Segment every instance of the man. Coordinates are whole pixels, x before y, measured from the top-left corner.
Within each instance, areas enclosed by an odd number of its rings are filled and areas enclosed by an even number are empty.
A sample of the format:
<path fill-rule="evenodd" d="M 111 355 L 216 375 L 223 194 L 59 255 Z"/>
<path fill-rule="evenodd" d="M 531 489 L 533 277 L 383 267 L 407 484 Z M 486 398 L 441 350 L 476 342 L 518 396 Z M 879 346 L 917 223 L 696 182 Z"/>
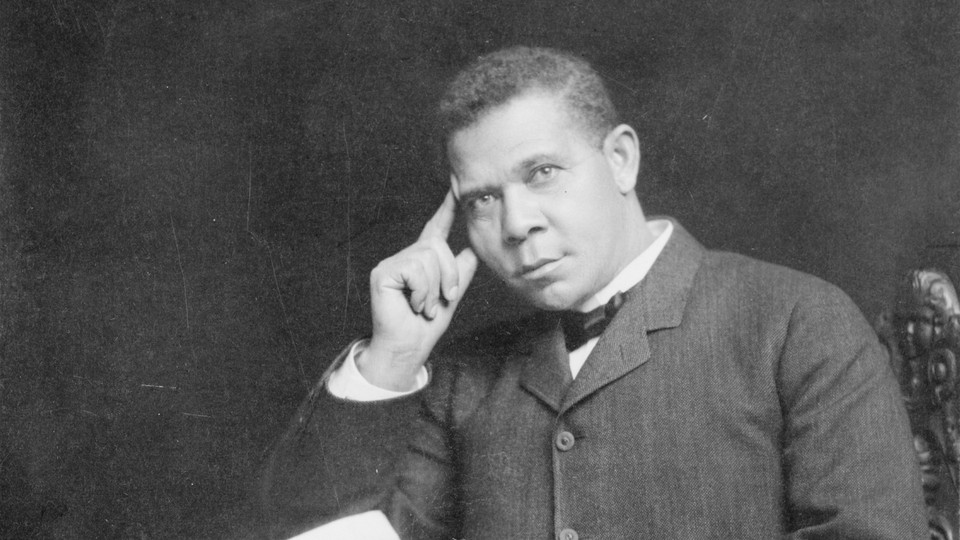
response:
<path fill-rule="evenodd" d="M 600 78 L 584 61 L 553 50 L 515 47 L 484 56 L 454 79 L 440 107 L 451 173 L 449 194 L 416 243 L 382 262 L 371 274 L 372 338 L 352 344 L 326 382 L 331 393 L 339 397 L 337 429 L 320 413 L 302 422 L 328 441 L 349 441 L 363 415 L 423 388 L 421 411 L 405 453 L 384 495 L 371 500 L 371 510 L 309 532 L 306 537 L 337 537 L 468 538 L 860 538 L 925 538 L 918 474 L 900 398 L 880 344 L 853 304 L 837 289 L 810 276 L 732 254 L 707 251 L 670 219 L 647 221 L 634 190 L 640 166 L 639 136 L 619 120 Z M 473 275 L 478 258 L 542 314 L 505 330 L 500 344 L 464 343 L 456 354 L 430 359 Z M 463 212 L 471 247 L 455 255 L 445 241 L 459 208 Z M 587 332 L 567 312 L 592 312 Z M 363 502 L 344 513 L 366 510 Z"/>

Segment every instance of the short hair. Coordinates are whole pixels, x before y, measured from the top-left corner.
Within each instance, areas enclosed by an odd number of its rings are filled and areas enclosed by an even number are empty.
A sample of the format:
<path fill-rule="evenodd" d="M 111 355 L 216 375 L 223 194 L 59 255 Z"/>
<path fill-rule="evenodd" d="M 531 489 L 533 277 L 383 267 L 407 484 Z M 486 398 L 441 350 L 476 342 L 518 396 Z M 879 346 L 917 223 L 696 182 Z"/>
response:
<path fill-rule="evenodd" d="M 533 91 L 546 91 L 559 96 L 566 104 L 570 113 L 587 131 L 588 135 L 596 136 L 600 145 L 607 132 L 620 123 L 619 116 L 600 76 L 586 61 L 572 54 L 550 48 L 515 46 L 483 55 L 459 73 L 449 84 L 439 103 L 438 111 L 439 131 L 443 142 L 448 142 L 454 133 L 473 124 L 491 110 L 526 92 Z"/>

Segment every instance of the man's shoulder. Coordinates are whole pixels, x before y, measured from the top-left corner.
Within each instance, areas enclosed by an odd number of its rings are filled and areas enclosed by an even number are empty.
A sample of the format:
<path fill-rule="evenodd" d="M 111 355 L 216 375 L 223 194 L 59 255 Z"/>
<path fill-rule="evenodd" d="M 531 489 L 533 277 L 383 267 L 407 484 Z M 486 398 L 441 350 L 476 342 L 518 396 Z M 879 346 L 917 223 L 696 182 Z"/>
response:
<path fill-rule="evenodd" d="M 811 294 L 844 294 L 838 287 L 814 275 L 782 265 L 765 261 L 742 254 L 716 250 L 707 250 L 699 277 L 725 285 L 739 284 L 756 289 L 765 290 L 778 294 L 791 296 Z"/>
<path fill-rule="evenodd" d="M 777 311 L 787 316 L 801 311 L 807 311 L 837 314 L 842 313 L 849 317 L 862 318 L 862 313 L 849 296 L 839 287 L 817 276 L 781 265 L 768 262 L 744 255 L 725 251 L 708 250 L 697 275 L 698 288 L 702 295 L 707 295 L 714 301 L 729 301 L 769 315 Z"/>
<path fill-rule="evenodd" d="M 696 268 L 694 275 L 696 282 L 702 285 L 706 284 L 710 291 L 741 290 L 755 292 L 762 291 L 773 295 L 784 296 L 809 295 L 846 296 L 839 288 L 816 276 L 785 266 L 761 260 L 747 255 L 721 250 L 705 248 L 673 218 L 663 217 L 672 221 L 675 228 L 671 243 L 675 244 L 672 257 L 668 257 L 668 275 L 682 271 L 676 266 L 695 264 Z M 669 244 L 666 252 L 671 251 Z"/>

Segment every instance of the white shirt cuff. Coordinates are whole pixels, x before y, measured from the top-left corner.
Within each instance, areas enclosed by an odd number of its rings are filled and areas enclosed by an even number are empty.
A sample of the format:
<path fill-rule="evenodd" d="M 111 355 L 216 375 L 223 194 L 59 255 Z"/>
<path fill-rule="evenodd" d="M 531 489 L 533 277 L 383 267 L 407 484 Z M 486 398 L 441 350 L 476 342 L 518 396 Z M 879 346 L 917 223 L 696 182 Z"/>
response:
<path fill-rule="evenodd" d="M 416 387 L 409 391 L 395 391 L 381 388 L 367 381 L 359 371 L 356 365 L 355 356 L 370 342 L 367 340 L 360 340 L 355 343 L 348 352 L 343 362 L 330 376 L 327 383 L 327 389 L 333 396 L 343 399 L 354 401 L 367 402 L 391 399 L 408 395 L 418 391 L 427 385 L 429 377 L 426 367 L 421 367 L 416 378 Z"/>
<path fill-rule="evenodd" d="M 370 511 L 359 514 L 344 517 L 303 533 L 289 540 L 353 540 L 359 538 L 370 540 L 399 540 L 399 537 L 385 516 L 381 511 Z"/>

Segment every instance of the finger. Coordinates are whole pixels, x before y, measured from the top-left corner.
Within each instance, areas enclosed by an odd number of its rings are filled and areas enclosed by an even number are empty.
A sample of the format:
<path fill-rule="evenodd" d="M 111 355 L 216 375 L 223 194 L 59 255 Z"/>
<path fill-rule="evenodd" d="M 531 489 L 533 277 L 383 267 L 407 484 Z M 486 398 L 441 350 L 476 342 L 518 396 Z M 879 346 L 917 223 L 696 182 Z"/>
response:
<path fill-rule="evenodd" d="M 405 299 L 415 313 L 420 313 L 423 309 L 427 291 L 430 286 L 430 275 L 423 264 L 422 251 L 417 258 L 406 252 L 381 262 L 371 273 L 370 277 L 372 294 L 380 295 L 392 291 L 405 295 Z M 438 282 L 434 278 L 434 283 Z"/>
<path fill-rule="evenodd" d="M 449 233 L 455 220 L 456 210 L 456 201 L 452 190 L 448 190 L 443 202 L 435 213 L 426 224 L 419 238 L 421 240 L 427 240 L 433 238 L 438 238 L 445 241 L 449 235 Z"/>
<path fill-rule="evenodd" d="M 449 300 L 455 297 L 459 282 L 459 271 L 452 251 L 447 243 L 441 239 L 434 238 L 430 243 L 430 248 L 435 252 L 439 272 L 440 286 L 444 299 Z"/>
<path fill-rule="evenodd" d="M 459 302 L 474 277 L 478 264 L 478 260 L 474 252 L 471 248 L 467 247 L 460 252 L 455 258 L 458 274 L 458 287 L 447 298 L 452 302 Z"/>
<path fill-rule="evenodd" d="M 441 289 L 441 272 L 440 253 L 432 249 L 426 249 L 422 256 L 423 271 L 427 280 L 427 287 L 425 291 L 424 301 L 422 314 L 429 319 L 433 319 L 436 315 L 439 308 Z"/>
<path fill-rule="evenodd" d="M 414 311 L 432 318 L 439 300 L 440 292 L 439 264 L 433 250 L 426 249 L 419 253 L 417 259 L 410 265 L 409 271 L 402 276 L 410 291 L 410 304 Z"/>
<path fill-rule="evenodd" d="M 424 311 L 428 292 L 430 288 L 429 279 L 423 270 L 421 264 L 413 264 L 405 269 L 400 277 L 403 283 L 405 289 L 409 291 L 408 303 L 414 313 L 421 313 Z"/>

